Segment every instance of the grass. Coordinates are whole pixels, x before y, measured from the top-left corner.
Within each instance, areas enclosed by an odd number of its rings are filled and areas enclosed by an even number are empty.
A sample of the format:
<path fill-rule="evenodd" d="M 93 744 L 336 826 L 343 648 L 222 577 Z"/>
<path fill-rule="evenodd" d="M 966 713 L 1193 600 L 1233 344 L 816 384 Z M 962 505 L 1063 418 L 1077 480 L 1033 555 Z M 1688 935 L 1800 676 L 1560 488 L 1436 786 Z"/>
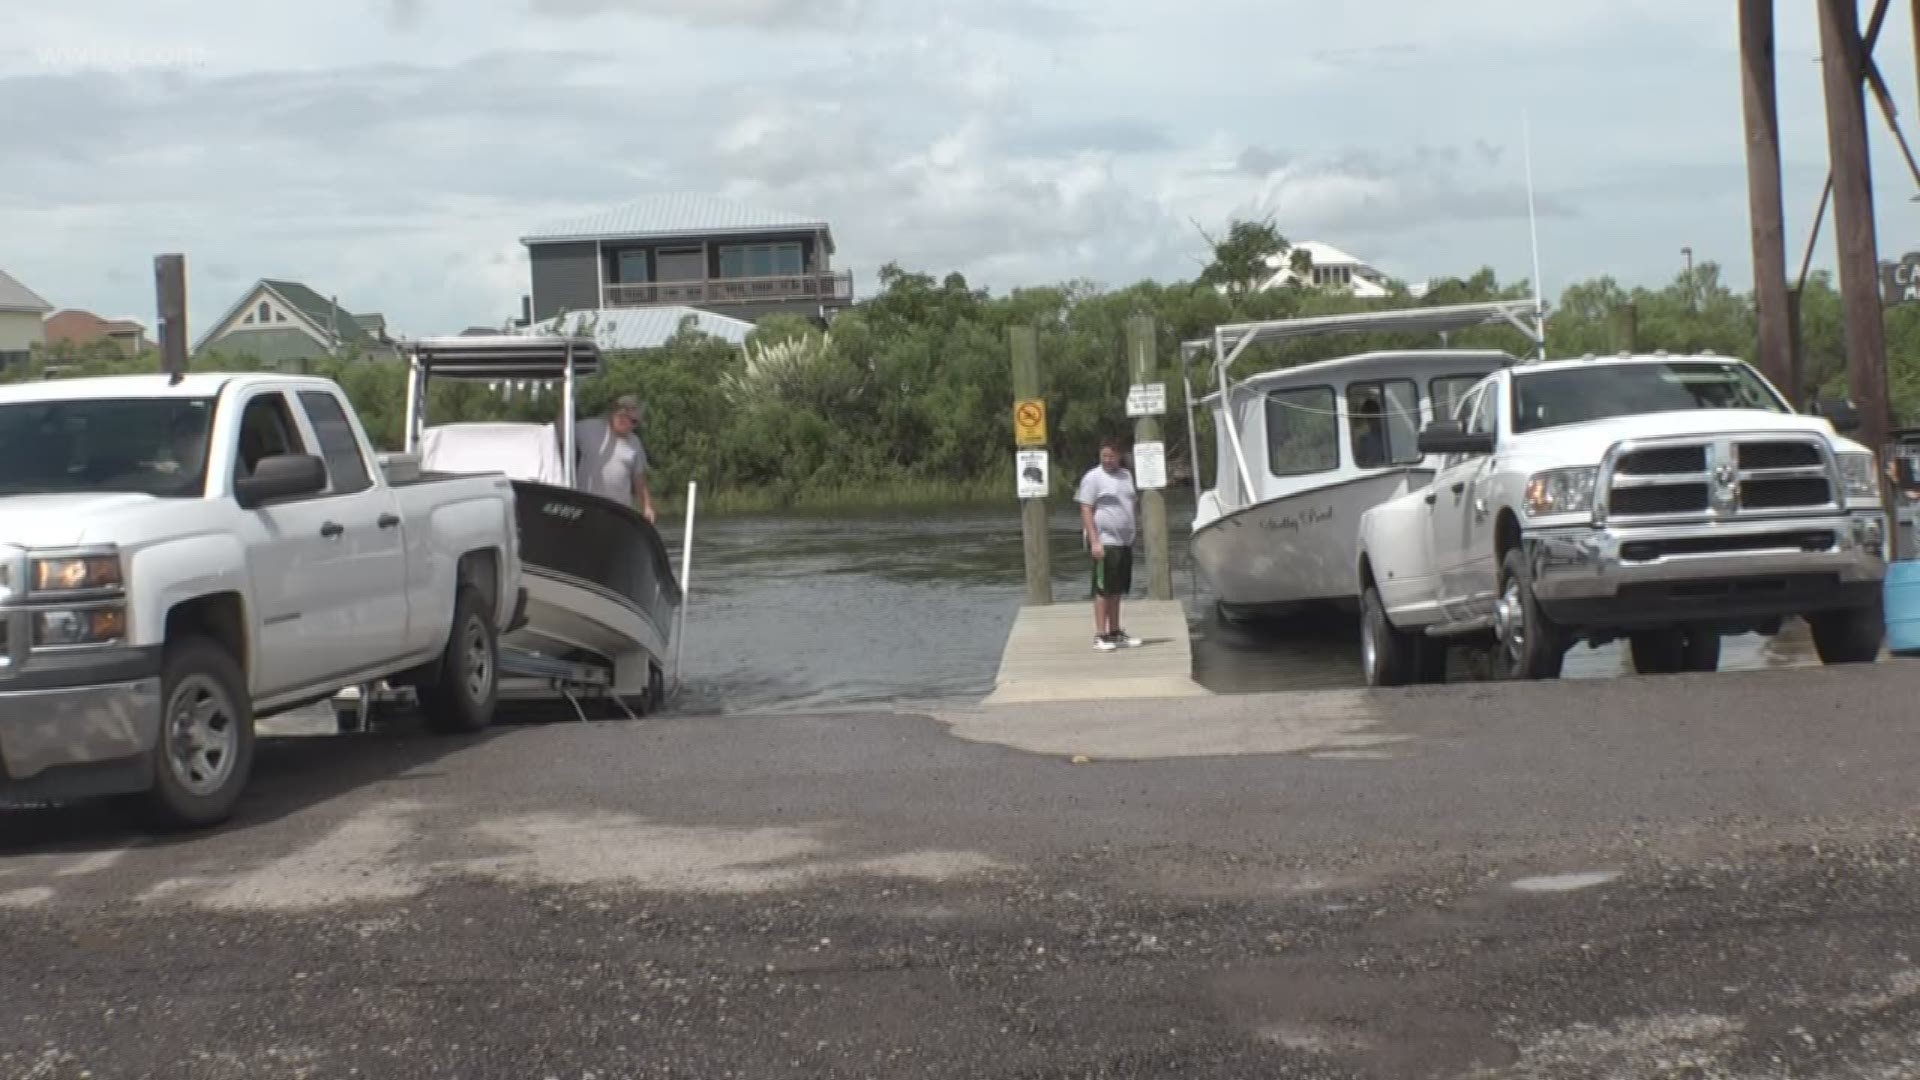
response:
<path fill-rule="evenodd" d="M 703 487 L 699 495 L 700 514 L 741 515 L 781 512 L 812 513 L 912 510 L 970 506 L 1014 505 L 1013 485 L 1010 479 L 969 481 L 906 479 L 825 487 L 754 486 L 713 489 Z M 684 510 L 685 492 L 683 487 L 667 499 L 664 492 L 655 492 L 662 515 L 679 516 Z"/>

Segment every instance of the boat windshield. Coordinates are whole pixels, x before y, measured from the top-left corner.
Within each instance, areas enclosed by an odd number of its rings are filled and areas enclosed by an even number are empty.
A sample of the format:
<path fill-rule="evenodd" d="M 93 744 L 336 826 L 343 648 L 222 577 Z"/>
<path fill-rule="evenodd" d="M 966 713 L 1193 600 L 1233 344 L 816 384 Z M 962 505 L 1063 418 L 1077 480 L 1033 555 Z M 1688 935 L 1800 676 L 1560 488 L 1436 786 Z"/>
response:
<path fill-rule="evenodd" d="M 1513 423 L 1516 433 L 1625 416 L 1705 409 L 1755 410 L 1784 413 L 1792 410 L 1747 364 L 1736 361 L 1676 361 L 1597 364 L 1528 373 L 1516 372 L 1514 379 Z"/>
<path fill-rule="evenodd" d="M 164 497 L 199 497 L 204 490 L 213 398 L 98 399 L 25 402 L 0 405 L 0 495 L 93 493 L 98 492 L 138 493 Z"/>

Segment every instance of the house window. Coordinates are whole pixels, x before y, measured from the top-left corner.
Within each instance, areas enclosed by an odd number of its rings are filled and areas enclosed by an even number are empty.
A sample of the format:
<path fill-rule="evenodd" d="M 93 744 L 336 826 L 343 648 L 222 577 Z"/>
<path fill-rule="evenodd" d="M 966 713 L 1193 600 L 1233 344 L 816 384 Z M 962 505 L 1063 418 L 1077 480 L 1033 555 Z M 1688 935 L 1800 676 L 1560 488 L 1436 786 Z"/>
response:
<path fill-rule="evenodd" d="M 275 312 L 275 321 L 278 323 L 285 323 L 287 320 L 285 314 L 282 312 Z"/>
<path fill-rule="evenodd" d="M 258 321 L 264 323 L 270 321 L 271 313 L 270 305 L 265 300 L 258 305 L 257 312 Z"/>
<path fill-rule="evenodd" d="M 720 277 L 725 278 L 754 278 L 796 275 L 804 272 L 802 245 L 797 242 L 747 245 L 727 245 L 720 248 Z"/>
<path fill-rule="evenodd" d="M 645 283 L 649 281 L 648 257 L 646 250 L 620 251 L 617 257 L 616 283 L 625 284 Z"/>
<path fill-rule="evenodd" d="M 1335 412 L 1336 396 L 1331 386 L 1274 391 L 1267 396 L 1266 409 L 1270 472 L 1277 477 L 1297 476 L 1334 470 L 1339 466 L 1338 424 Z"/>
<path fill-rule="evenodd" d="M 1354 462 L 1358 468 L 1380 468 L 1418 463 L 1422 456 L 1418 450 L 1419 404 L 1417 382 L 1406 379 L 1351 383 L 1347 389 L 1350 439 Z"/>

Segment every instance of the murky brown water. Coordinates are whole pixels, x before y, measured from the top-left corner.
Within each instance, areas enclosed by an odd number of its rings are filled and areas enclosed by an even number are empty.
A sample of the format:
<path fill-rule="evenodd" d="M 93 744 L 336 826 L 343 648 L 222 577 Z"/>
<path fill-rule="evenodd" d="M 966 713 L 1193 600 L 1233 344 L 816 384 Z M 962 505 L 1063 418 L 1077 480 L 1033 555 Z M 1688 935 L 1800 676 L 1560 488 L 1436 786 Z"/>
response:
<path fill-rule="evenodd" d="M 751 711 L 975 698 L 990 690 L 1004 640 L 1024 593 L 1018 516 L 1009 509 L 858 516 L 702 518 L 698 523 L 686 648 L 687 686 L 681 705 L 692 710 Z M 1292 624 L 1242 626 L 1220 622 L 1187 559 L 1185 540 L 1190 507 L 1173 507 L 1175 587 L 1190 611 L 1197 679 L 1219 693 L 1360 686 L 1358 630 L 1353 620 L 1330 615 Z M 1722 667 L 1729 670 L 1816 664 L 1804 626 L 1792 622 L 1779 638 L 1742 637 L 1725 642 Z M 1054 516 L 1053 557 L 1056 601 L 1079 602 L 1087 595 L 1086 560 L 1071 511 L 1062 507 Z M 1578 650 L 1567 659 L 1566 678 L 1603 678 L 1632 673 L 1622 645 Z M 677 547 L 680 525 L 663 521 L 663 531 Z"/>

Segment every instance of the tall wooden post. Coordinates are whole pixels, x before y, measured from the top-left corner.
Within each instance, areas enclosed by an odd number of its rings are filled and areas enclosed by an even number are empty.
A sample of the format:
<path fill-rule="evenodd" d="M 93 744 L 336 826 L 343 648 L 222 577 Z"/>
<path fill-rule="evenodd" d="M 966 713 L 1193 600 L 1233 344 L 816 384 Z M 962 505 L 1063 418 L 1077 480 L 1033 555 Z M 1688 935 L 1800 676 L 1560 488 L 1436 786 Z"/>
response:
<path fill-rule="evenodd" d="M 1043 497 L 1022 499 L 1022 529 L 1026 583 L 1026 604 L 1036 606 L 1052 604 L 1047 500 Z M 1016 432 L 1021 428 L 1021 405 L 1042 400 L 1037 331 L 1034 327 L 1013 326 L 1009 328 L 1015 408 Z M 1041 407 L 1040 436 L 1045 439 L 1044 406 Z"/>
<path fill-rule="evenodd" d="M 1158 415 L 1141 415 L 1135 420 L 1136 478 L 1138 483 L 1139 445 L 1146 444 L 1157 446 L 1160 475 L 1158 485 L 1141 489 L 1142 527 L 1148 561 L 1149 597 L 1154 600 L 1173 600 L 1167 507 L 1163 490 L 1166 459 Z M 1160 385 L 1163 401 L 1165 394 L 1164 383 L 1159 383 L 1156 342 L 1157 324 L 1150 314 L 1130 317 L 1126 327 L 1126 340 L 1130 366 L 1130 381 L 1133 386 Z"/>
<path fill-rule="evenodd" d="M 1774 0 L 1740 0 L 1739 13 L 1751 229 L 1759 339 L 1758 367 L 1776 386 L 1789 386 L 1792 377 L 1777 90 Z"/>
<path fill-rule="evenodd" d="M 1823 76 L 1834 189 L 1834 205 L 1851 393 L 1863 424 L 1858 438 L 1877 453 L 1885 448 L 1889 425 L 1886 355 L 1864 104 L 1865 58 L 1858 19 L 1857 0 L 1819 0 Z"/>
<path fill-rule="evenodd" d="M 188 370 L 184 255 L 169 253 L 155 256 L 155 274 L 157 314 L 156 338 L 161 351 L 162 369 L 176 384 Z"/>

